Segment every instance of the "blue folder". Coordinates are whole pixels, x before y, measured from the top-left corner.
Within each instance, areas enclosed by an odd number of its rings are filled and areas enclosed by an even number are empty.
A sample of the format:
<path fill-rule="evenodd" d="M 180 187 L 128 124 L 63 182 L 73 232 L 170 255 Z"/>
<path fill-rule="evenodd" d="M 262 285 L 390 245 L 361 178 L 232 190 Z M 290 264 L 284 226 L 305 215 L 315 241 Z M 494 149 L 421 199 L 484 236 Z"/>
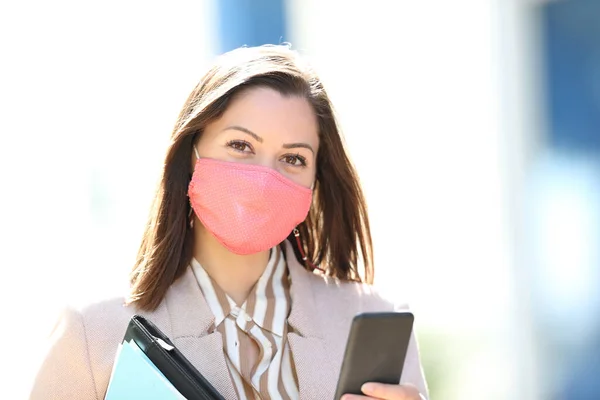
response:
<path fill-rule="evenodd" d="M 133 340 L 129 341 L 124 341 L 119 347 L 105 398 L 105 400 L 134 400 L 138 399 L 153 400 L 185 400 L 184 396 L 180 394 L 174 386 L 150 360 L 136 344 Z"/>
<path fill-rule="evenodd" d="M 140 315 L 132 315 L 128 325 L 123 340 L 118 349 L 105 400 L 126 399 L 130 400 L 143 399 L 180 400 L 184 399 L 193 400 L 226 400 L 211 384 L 189 361 L 160 329 L 149 320 Z"/>

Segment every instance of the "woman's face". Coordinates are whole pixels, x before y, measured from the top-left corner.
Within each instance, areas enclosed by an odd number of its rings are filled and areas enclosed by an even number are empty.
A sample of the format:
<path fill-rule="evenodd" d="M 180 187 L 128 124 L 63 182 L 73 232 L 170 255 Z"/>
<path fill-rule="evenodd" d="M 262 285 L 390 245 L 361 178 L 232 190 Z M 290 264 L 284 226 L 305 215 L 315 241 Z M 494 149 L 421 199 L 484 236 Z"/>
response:
<path fill-rule="evenodd" d="M 247 90 L 237 95 L 220 118 L 207 125 L 197 144 L 198 154 L 202 157 L 234 162 L 261 165 L 274 169 L 291 180 L 306 187 L 311 187 L 315 178 L 316 170 L 316 159 L 319 143 L 317 118 L 311 106 L 305 98 L 294 96 L 283 96 L 273 89 L 260 87 Z"/>

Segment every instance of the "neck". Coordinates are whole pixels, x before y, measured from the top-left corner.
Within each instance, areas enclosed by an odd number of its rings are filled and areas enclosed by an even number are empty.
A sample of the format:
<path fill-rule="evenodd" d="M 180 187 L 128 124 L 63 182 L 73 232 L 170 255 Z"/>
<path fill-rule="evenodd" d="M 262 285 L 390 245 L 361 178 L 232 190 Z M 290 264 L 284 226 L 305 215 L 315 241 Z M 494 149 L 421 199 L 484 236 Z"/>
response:
<path fill-rule="evenodd" d="M 254 254 L 248 255 L 239 255 L 231 252 L 217 241 L 202 225 L 197 218 L 194 223 L 194 257 L 199 262 L 209 275 L 219 286 L 226 293 L 239 305 L 243 304 L 253 287 L 260 277 L 266 268 L 269 257 L 269 250 Z"/>

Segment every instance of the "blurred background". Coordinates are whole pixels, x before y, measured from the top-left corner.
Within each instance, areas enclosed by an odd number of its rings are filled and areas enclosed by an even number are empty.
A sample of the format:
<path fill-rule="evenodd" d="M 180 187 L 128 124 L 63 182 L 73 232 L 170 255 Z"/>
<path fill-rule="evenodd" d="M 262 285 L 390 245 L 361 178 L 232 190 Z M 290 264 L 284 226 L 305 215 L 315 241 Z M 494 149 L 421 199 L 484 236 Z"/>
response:
<path fill-rule="evenodd" d="M 289 42 L 316 65 L 333 101 L 351 154 L 361 177 L 369 204 L 375 245 L 377 287 L 397 301 L 408 301 L 415 312 L 423 363 L 433 399 L 600 399 L 600 0 L 424 0 L 417 2 L 385 0 L 357 1 L 291 0 L 57 1 L 25 1 L 0 3 L 0 220 L 1 288 L 2 398 L 26 398 L 47 335 L 63 303 L 86 302 L 122 292 L 138 246 L 170 132 L 182 104 L 215 55 L 242 45 Z"/>

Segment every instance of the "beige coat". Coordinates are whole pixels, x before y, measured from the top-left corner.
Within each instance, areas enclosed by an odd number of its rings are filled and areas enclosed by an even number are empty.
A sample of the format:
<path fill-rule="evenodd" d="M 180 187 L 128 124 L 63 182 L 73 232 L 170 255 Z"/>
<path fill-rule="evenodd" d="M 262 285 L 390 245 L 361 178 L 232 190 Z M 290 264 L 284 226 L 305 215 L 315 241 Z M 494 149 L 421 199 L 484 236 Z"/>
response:
<path fill-rule="evenodd" d="M 221 335 L 217 332 L 208 333 L 214 318 L 203 297 L 192 271 L 189 267 L 182 277 L 172 284 L 158 308 L 152 312 L 140 312 L 133 307 L 124 305 L 124 298 L 118 298 L 94 304 L 80 310 L 68 309 L 64 312 L 53 334 L 53 343 L 36 377 L 31 395 L 32 400 L 59 399 L 100 400 L 104 398 L 118 345 L 121 341 L 130 318 L 133 314 L 138 313 L 150 319 L 164 332 L 199 371 L 228 399 L 235 399 L 235 391 L 230 378 L 223 351 Z M 308 272 L 295 260 L 290 244 L 286 242 L 287 259 L 292 282 L 292 308 L 288 321 L 293 331 L 288 338 L 298 376 L 300 399 L 328 400 L 333 398 L 352 318 L 357 312 L 407 309 L 405 305 L 397 307 L 382 298 L 370 286 L 353 283 L 345 283 Z M 416 343 L 413 337 L 406 359 L 402 381 L 416 385 L 424 395 L 428 395 Z"/>

